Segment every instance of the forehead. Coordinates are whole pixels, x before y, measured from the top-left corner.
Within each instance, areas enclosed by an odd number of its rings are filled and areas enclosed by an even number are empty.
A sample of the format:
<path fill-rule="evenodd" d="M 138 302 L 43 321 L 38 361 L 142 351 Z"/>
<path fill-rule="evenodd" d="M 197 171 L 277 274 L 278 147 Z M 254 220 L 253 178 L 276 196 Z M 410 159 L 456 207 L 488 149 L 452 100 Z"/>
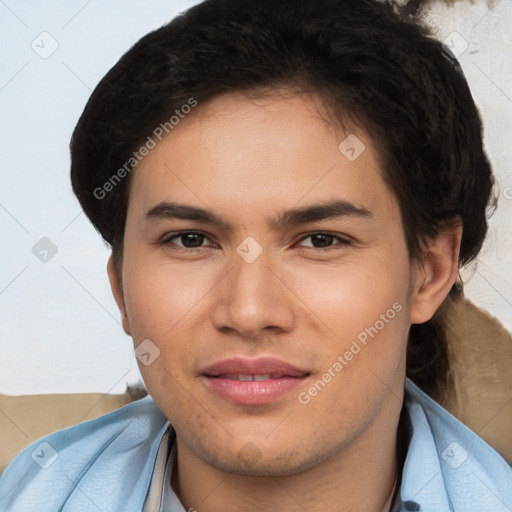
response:
<path fill-rule="evenodd" d="M 129 211 L 135 208 L 141 213 L 161 201 L 176 200 L 193 204 L 228 209 L 232 206 L 233 213 L 260 207 L 268 209 L 278 204 L 288 207 L 320 200 L 343 199 L 362 205 L 388 209 L 395 200 L 382 179 L 377 148 L 370 138 L 361 128 L 350 133 L 344 132 L 330 120 L 320 97 L 310 94 L 276 95 L 263 98 L 250 98 L 241 93 L 228 93 L 199 105 L 174 128 L 137 166 L 133 172 L 130 194 Z"/>

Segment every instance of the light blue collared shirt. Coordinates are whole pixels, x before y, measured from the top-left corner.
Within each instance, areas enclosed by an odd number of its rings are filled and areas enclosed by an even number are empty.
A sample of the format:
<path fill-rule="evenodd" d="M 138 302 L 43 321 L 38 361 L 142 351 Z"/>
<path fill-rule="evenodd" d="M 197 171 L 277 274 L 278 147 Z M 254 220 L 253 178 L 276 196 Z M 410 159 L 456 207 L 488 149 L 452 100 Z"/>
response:
<path fill-rule="evenodd" d="M 186 512 L 171 486 L 171 471 L 176 452 L 174 443 L 169 444 L 170 425 L 151 397 L 147 396 L 106 415 L 48 435 L 29 445 L 14 458 L 0 478 L 0 512 L 89 512 L 97 509 L 103 512 L 140 512 L 151 503 L 158 505 L 151 511 Z M 494 449 L 430 398 L 407 379 L 405 407 L 410 420 L 411 430 L 402 477 L 398 510 L 426 512 L 510 512 L 512 508 L 512 468 Z"/>

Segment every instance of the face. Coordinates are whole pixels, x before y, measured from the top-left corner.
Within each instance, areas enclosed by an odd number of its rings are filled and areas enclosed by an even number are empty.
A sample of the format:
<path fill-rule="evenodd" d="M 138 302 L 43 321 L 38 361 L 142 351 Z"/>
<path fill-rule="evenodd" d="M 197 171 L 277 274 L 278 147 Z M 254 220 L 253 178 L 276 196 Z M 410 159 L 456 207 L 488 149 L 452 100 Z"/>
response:
<path fill-rule="evenodd" d="M 149 393 L 177 431 L 179 448 L 205 463 L 227 471 L 248 474 L 286 475 L 305 470 L 354 444 L 390 414 L 399 415 L 405 372 L 406 337 L 411 322 L 418 313 L 412 291 L 415 273 L 408 256 L 398 204 L 384 182 L 375 145 L 363 130 L 356 131 L 343 143 L 349 134 L 333 129 L 319 114 L 321 106 L 316 96 L 278 96 L 255 100 L 231 92 L 200 106 L 152 150 L 134 171 L 127 216 L 122 271 L 123 293 L 110 273 L 126 331 L 132 336 L 136 347 L 144 340 L 149 364 L 138 363 Z"/>

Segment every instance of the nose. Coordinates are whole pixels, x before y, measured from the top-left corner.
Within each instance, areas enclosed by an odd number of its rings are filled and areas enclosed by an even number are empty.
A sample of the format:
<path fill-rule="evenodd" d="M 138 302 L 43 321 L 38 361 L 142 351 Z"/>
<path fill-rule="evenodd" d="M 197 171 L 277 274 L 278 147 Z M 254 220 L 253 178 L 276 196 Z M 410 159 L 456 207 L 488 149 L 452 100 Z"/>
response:
<path fill-rule="evenodd" d="M 275 261 L 276 257 L 272 255 L 270 249 L 265 248 L 261 254 L 253 261 L 245 259 L 235 252 L 233 256 L 233 262 L 227 275 L 218 285 L 212 315 L 212 322 L 218 330 L 226 333 L 235 332 L 245 338 L 254 339 L 266 334 L 270 331 L 279 332 L 285 332 L 293 329 L 295 318 L 293 294 L 289 288 L 290 282 L 283 275 L 282 267 Z"/>

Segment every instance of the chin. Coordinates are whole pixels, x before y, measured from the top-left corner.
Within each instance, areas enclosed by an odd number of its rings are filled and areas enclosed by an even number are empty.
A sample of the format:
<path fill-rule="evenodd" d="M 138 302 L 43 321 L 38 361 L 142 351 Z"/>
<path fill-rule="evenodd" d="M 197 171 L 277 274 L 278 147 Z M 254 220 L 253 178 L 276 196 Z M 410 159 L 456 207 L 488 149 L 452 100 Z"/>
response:
<path fill-rule="evenodd" d="M 285 449 L 281 452 L 277 452 L 275 448 L 264 451 L 260 451 L 253 443 L 248 442 L 237 452 L 227 452 L 212 454 L 203 454 L 202 459 L 206 461 L 211 465 L 223 471 L 236 474 L 250 476 L 261 476 L 274 477 L 287 476 L 297 474 L 307 470 L 322 460 L 321 454 L 309 456 L 303 450 L 304 446 L 299 444 L 296 450 L 290 453 L 290 451 Z"/>

